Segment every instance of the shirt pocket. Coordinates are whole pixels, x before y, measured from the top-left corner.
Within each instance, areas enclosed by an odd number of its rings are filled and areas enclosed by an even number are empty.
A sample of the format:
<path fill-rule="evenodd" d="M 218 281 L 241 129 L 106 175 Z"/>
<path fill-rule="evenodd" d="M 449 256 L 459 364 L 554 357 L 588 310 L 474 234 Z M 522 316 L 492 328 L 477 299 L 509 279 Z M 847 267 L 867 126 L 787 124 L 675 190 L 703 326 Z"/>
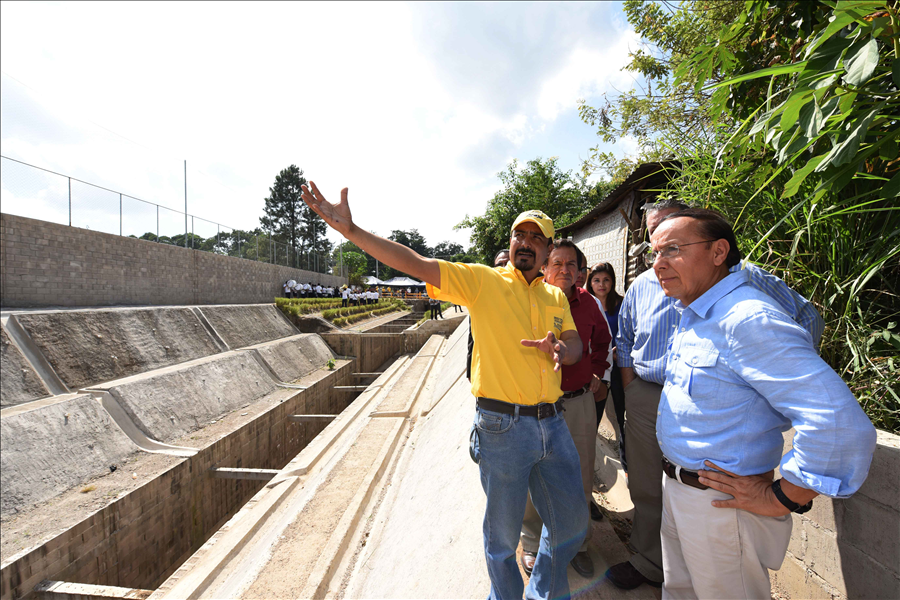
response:
<path fill-rule="evenodd" d="M 688 369 L 688 394 L 694 399 L 704 398 L 708 400 L 714 399 L 719 389 L 719 379 L 716 368 L 720 357 L 719 352 L 715 347 L 703 345 L 696 346 L 685 346 L 681 352 L 684 366 Z"/>
<path fill-rule="evenodd" d="M 562 331 L 565 309 L 557 307 L 545 307 L 545 330 L 537 332 L 538 336 L 534 339 L 540 339 L 546 336 L 547 331 L 553 331 L 557 338 L 561 335 Z"/>

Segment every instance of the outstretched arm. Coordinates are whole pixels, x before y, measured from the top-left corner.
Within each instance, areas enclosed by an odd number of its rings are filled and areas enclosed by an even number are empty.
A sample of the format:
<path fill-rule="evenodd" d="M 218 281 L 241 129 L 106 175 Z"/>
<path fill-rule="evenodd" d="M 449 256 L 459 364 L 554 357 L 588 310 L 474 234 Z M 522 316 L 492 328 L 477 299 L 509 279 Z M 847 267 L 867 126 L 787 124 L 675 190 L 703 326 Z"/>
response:
<path fill-rule="evenodd" d="M 441 287 L 440 267 L 437 260 L 423 257 L 408 247 L 373 234 L 355 225 L 348 204 L 348 188 L 342 188 L 340 202 L 336 204 L 328 203 L 313 182 L 308 186 L 302 185 L 302 197 L 309 207 L 330 226 L 371 256 L 393 268 L 409 274 L 438 288 Z"/>

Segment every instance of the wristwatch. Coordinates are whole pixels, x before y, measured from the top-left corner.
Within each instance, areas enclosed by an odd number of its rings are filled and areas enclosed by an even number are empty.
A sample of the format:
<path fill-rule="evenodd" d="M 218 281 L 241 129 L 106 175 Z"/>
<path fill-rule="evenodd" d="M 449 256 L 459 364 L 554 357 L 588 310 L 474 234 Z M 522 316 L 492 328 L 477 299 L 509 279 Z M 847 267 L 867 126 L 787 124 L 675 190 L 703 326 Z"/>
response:
<path fill-rule="evenodd" d="M 781 488 L 781 479 L 780 479 L 773 482 L 772 489 L 778 501 L 793 513 L 802 514 L 808 512 L 812 507 L 813 501 L 811 500 L 806 504 L 802 506 L 790 500 L 784 493 Z"/>

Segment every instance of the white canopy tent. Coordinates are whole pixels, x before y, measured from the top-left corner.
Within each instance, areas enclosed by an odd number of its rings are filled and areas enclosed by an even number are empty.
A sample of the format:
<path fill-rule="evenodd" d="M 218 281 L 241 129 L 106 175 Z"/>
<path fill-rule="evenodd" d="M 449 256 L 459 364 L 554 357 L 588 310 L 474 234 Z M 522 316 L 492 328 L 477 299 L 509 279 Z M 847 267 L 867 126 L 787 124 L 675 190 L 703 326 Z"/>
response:
<path fill-rule="evenodd" d="M 395 277 L 382 283 L 383 285 L 391 287 L 409 287 L 424 288 L 426 284 L 407 277 Z"/>

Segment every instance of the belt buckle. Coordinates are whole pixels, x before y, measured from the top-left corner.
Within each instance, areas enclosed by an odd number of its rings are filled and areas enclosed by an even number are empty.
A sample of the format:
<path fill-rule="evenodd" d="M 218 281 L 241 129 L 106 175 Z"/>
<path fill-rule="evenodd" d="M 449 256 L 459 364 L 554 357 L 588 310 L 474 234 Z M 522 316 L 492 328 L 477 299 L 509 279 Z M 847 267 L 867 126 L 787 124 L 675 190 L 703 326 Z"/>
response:
<path fill-rule="evenodd" d="M 538 406 L 538 420 L 543 419 L 553 415 L 552 411 L 551 413 L 552 405 L 548 404 L 542 404 Z"/>

